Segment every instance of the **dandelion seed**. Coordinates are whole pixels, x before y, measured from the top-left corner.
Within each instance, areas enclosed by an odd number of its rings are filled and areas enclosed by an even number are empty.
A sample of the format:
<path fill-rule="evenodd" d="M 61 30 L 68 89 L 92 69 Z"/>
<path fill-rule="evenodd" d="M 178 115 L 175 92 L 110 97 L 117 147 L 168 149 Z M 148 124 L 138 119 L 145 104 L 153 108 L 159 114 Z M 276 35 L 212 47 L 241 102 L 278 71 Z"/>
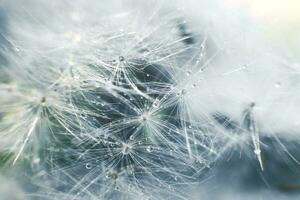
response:
<path fill-rule="evenodd" d="M 22 145 L 15 158 L 13 161 L 13 165 L 15 164 L 21 155 L 23 151 L 31 136 L 36 126 L 39 119 L 39 116 L 36 116 L 32 123 L 30 128 L 27 134 L 26 133 L 26 137 L 25 140 L 24 140 Z"/>
<path fill-rule="evenodd" d="M 254 146 L 254 152 L 256 155 L 260 165 L 262 171 L 264 168 L 263 169 L 263 164 L 261 156 L 261 151 L 260 144 L 259 135 L 256 122 L 254 117 L 253 110 L 255 103 L 251 103 L 245 113 L 244 120 L 244 125 L 246 126 L 246 130 L 251 134 L 252 141 Z"/>

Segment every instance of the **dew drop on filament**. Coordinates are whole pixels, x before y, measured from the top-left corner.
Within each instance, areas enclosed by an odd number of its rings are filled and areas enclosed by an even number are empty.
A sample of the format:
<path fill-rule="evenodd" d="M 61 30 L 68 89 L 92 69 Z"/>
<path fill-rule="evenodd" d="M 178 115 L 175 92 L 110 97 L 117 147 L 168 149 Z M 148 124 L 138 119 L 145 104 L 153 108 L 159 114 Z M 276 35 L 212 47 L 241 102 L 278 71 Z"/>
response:
<path fill-rule="evenodd" d="M 148 151 L 146 152 L 152 152 L 153 150 L 154 149 L 150 146 L 148 146 L 146 150 Z"/>
<path fill-rule="evenodd" d="M 92 167 L 91 163 L 86 163 L 85 167 L 87 168 L 85 169 L 91 169 Z"/>

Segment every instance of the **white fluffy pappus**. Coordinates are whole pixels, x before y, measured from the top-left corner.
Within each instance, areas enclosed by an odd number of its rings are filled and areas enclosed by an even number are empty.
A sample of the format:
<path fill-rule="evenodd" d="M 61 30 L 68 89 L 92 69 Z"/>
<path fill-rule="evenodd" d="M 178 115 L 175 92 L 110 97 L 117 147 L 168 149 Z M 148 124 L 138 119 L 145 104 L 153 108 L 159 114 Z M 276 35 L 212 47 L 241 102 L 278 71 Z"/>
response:
<path fill-rule="evenodd" d="M 49 187 L 58 188 L 66 193 L 61 195 L 71 199 L 86 198 L 116 198 L 131 199 L 133 194 L 156 199 L 169 196 L 185 200 L 183 186 L 200 181 L 201 172 L 219 155 L 218 130 L 193 112 L 188 101 L 191 89 L 198 86 L 189 81 L 191 76 L 196 76 L 204 71 L 200 64 L 205 65 L 206 37 L 198 39 L 187 30 L 188 24 L 177 11 L 167 12 L 163 11 L 159 4 L 146 16 L 138 9 L 125 9 L 109 15 L 100 13 L 102 3 L 94 2 L 88 5 L 80 1 L 71 4 L 66 2 L 55 1 L 51 4 L 32 1 L 27 4 L 16 7 L 8 2 L 7 13 L 11 14 L 8 24 L 10 34 L 4 36 L 9 46 L 3 52 L 9 63 L 1 68 L 9 75 L 9 80 L 1 85 L 5 94 L 1 102 L 1 111 L 4 115 L 1 125 L 1 136 L 9 141 L 5 148 L 15 153 L 11 163 L 16 164 L 21 157 L 37 156 L 38 164 L 51 166 L 52 170 L 45 174 L 53 174 L 52 179 L 57 180 L 60 184 L 53 183 L 31 196 L 47 198 L 52 196 Z M 30 184 L 40 185 L 38 181 Z"/>
<path fill-rule="evenodd" d="M 180 2 L 154 1 L 145 4 L 132 1 L 116 2 L 106 2 L 76 0 L 71 3 L 66 1 L 32 1 L 24 3 L 20 1 L 5 2 L 3 6 L 7 15 L 7 33 L 1 33 L 8 46 L 0 51 L 7 60 L 0 68 L 9 78 L 1 83 L 0 121 L 1 148 L 13 152 L 12 163 L 17 164 L 22 157 L 31 158 L 46 172 L 51 183 L 31 195 L 36 198 L 89 199 L 132 199 L 136 198 L 151 199 L 191 199 L 185 189 L 202 181 L 202 176 L 215 160 L 223 157 L 229 151 L 250 150 L 249 157 L 254 156 L 259 170 L 265 170 L 264 149 L 268 145 L 261 142 L 262 138 L 269 137 L 276 138 L 278 145 L 288 156 L 296 161 L 278 137 L 284 137 L 288 134 L 297 137 L 298 117 L 296 113 L 298 96 L 297 63 L 283 57 L 282 50 L 277 50 L 262 38 L 264 29 L 239 12 L 233 12 L 220 1 L 200 2 L 193 6 L 195 1 Z M 39 186 L 39 181 L 31 183 Z M 196 12 L 200 7 L 202 12 Z"/>

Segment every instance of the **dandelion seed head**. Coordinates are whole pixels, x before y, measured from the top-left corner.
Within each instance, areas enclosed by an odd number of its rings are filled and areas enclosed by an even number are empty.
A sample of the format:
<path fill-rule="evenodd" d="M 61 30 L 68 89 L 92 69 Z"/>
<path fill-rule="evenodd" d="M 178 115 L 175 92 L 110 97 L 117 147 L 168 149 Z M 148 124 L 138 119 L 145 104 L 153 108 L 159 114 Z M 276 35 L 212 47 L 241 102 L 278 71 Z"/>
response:
<path fill-rule="evenodd" d="M 17 13 L 10 19 L 13 35 L 9 39 L 22 50 L 10 55 L 11 64 L 10 75 L 16 82 L 17 88 L 23 85 L 20 97 L 15 100 L 18 110 L 7 109 L 18 117 L 18 123 L 9 120 L 7 132 L 18 135 L 12 149 L 17 153 L 16 164 L 20 157 L 33 154 L 31 149 L 36 147 L 37 157 L 41 154 L 47 157 L 40 157 L 40 162 L 49 168 L 49 175 L 54 174 L 54 182 L 58 182 L 56 187 L 51 185 L 52 189 L 61 188 L 67 193 L 66 198 L 75 199 L 85 198 L 116 199 L 121 196 L 132 196 L 157 199 L 171 195 L 184 200 L 184 187 L 200 180 L 201 173 L 219 156 L 219 152 L 226 141 L 223 136 L 225 131 L 213 125 L 207 116 L 196 116 L 192 102 L 196 88 L 200 90 L 207 84 L 198 84 L 197 80 L 208 73 L 212 73 L 210 68 L 215 57 L 207 52 L 207 35 L 199 38 L 190 30 L 188 21 L 182 20 L 177 12 L 165 12 L 155 8 L 147 18 L 131 9 L 121 12 L 111 13 L 107 16 L 84 3 L 76 4 L 55 1 L 52 8 L 32 0 L 32 8 L 25 6 L 25 10 L 14 8 L 9 8 Z M 60 15 L 54 14 L 50 19 L 48 13 L 55 13 L 63 6 L 65 12 Z M 93 5 L 104 12 L 109 12 L 104 9 L 95 1 Z M 44 37 L 33 37 L 34 31 Z M 26 19 L 19 19 L 21 15 L 30 16 Z"/>

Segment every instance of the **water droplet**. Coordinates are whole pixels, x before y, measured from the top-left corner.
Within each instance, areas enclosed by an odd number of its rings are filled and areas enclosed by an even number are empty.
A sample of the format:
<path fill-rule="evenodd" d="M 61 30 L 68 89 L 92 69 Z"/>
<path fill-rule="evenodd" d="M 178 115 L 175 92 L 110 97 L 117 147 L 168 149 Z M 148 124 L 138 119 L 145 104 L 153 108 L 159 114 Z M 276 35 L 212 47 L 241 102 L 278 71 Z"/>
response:
<path fill-rule="evenodd" d="M 190 70 L 189 72 L 188 70 L 186 73 L 187 76 L 190 76 L 191 74 Z"/>
<path fill-rule="evenodd" d="M 146 148 L 147 152 L 152 152 L 153 150 L 152 146 L 149 146 Z"/>
<path fill-rule="evenodd" d="M 119 56 L 119 61 L 123 62 L 125 59 L 123 56 Z"/>
<path fill-rule="evenodd" d="M 92 167 L 91 163 L 87 163 L 85 167 L 87 168 L 85 169 L 91 169 Z"/>
<path fill-rule="evenodd" d="M 194 84 L 192 84 L 192 87 L 195 88 L 197 86 L 194 82 Z"/>
<path fill-rule="evenodd" d="M 193 127 L 190 125 L 187 127 L 190 129 Z"/>
<path fill-rule="evenodd" d="M 156 108 L 159 106 L 159 99 L 155 99 L 155 101 L 153 103 L 153 107 Z"/>
<path fill-rule="evenodd" d="M 44 104 L 46 101 L 46 97 L 44 95 L 41 99 L 41 103 Z"/>
<path fill-rule="evenodd" d="M 122 151 L 123 154 L 126 155 L 130 153 L 130 151 L 131 147 L 127 144 L 124 144 Z"/>
<path fill-rule="evenodd" d="M 252 102 L 249 104 L 250 108 L 253 108 L 256 104 L 253 102 Z"/>
<path fill-rule="evenodd" d="M 32 161 L 36 164 L 40 163 L 40 158 L 36 158 Z"/>
<path fill-rule="evenodd" d="M 74 75 L 74 79 L 80 79 L 80 75 L 76 74 L 78 75 Z"/>
<path fill-rule="evenodd" d="M 132 140 L 134 139 L 134 135 L 131 135 L 129 139 Z"/>
<path fill-rule="evenodd" d="M 276 82 L 275 85 L 276 89 L 277 88 L 281 87 L 281 82 Z"/>
<path fill-rule="evenodd" d="M 134 170 L 133 169 L 129 169 L 128 172 L 129 175 L 133 175 L 134 174 Z"/>
<path fill-rule="evenodd" d="M 261 152 L 261 150 L 257 149 L 253 151 L 255 152 L 254 153 L 257 155 L 259 155 Z"/>

